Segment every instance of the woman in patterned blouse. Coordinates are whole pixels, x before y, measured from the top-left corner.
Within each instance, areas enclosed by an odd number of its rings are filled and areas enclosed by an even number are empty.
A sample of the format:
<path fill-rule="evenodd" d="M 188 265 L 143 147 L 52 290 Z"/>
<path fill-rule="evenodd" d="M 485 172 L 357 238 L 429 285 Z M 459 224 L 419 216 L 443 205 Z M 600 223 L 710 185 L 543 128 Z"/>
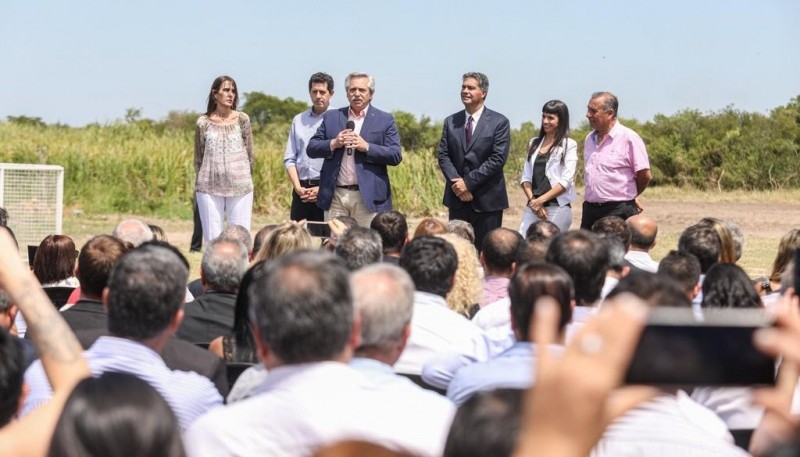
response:
<path fill-rule="evenodd" d="M 195 147 L 196 195 L 203 231 L 204 240 L 206 243 L 220 235 L 226 218 L 228 225 L 237 224 L 250 230 L 253 199 L 253 189 L 252 174 L 254 162 L 251 125 L 249 118 L 245 113 L 236 111 L 239 98 L 235 81 L 230 76 L 219 76 L 213 82 L 209 93 L 206 113 L 199 118 L 196 124 Z"/>

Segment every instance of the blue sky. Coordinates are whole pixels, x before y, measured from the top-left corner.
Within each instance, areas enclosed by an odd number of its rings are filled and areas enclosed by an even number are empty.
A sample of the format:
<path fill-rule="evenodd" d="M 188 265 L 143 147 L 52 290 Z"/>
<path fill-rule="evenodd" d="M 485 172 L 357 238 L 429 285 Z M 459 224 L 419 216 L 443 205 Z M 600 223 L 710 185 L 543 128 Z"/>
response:
<path fill-rule="evenodd" d="M 379 1 L 341 0 L 336 2 L 163 0 L 105 1 L 5 0 L 0 23 L 0 116 L 25 115 L 78 126 L 91 122 L 107 123 L 123 117 L 127 108 L 141 108 L 144 117 L 161 119 L 171 110 L 203 110 L 210 82 L 219 74 L 229 74 L 237 80 L 240 92 L 257 91 L 307 100 L 307 77 L 316 70 L 330 73 L 338 84 L 332 105 L 344 105 L 343 78 L 355 70 L 371 72 L 377 80 L 374 105 L 386 110 L 399 109 L 439 120 L 461 108 L 458 93 L 462 73 L 472 70 L 483 71 L 491 79 L 487 106 L 508 115 L 514 127 L 527 120 L 538 121 L 544 101 L 560 98 L 572 109 L 573 127 L 582 119 L 590 93 L 606 89 L 619 95 L 621 116 L 648 120 L 658 113 L 671 114 L 682 109 L 717 110 L 732 104 L 738 109 L 763 113 L 800 95 L 800 0 L 683 0 L 467 1 L 433 0 Z"/>

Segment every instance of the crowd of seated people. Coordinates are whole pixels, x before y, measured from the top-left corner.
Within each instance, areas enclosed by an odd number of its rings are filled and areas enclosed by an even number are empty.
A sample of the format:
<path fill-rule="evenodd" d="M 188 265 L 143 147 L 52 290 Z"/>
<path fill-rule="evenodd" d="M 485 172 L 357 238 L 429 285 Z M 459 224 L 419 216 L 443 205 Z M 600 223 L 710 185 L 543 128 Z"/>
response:
<path fill-rule="evenodd" d="M 693 456 L 787 455 L 800 451 L 800 309 L 793 258 L 798 238 L 796 228 L 782 239 L 769 277 L 753 279 L 738 264 L 745 238 L 734 222 L 705 218 L 687 227 L 662 259 L 651 256 L 658 239 L 657 221 L 643 216 L 599 219 L 589 230 L 563 231 L 545 220 L 531 225 L 524 236 L 502 227 L 486 234 L 481 253 L 473 248 L 471 226 L 426 217 L 414 228 L 398 210 L 377 214 L 369 228 L 343 217 L 330 221 L 330 238 L 313 237 L 301 221 L 270 225 L 252 233 L 240 226 L 230 226 L 204 247 L 197 281 L 190 281 L 190 264 L 161 228 L 131 218 L 88 240 L 79 250 L 67 235 L 51 235 L 42 240 L 30 265 L 23 264 L 11 228 L 0 227 L 0 455 L 152 455 L 175 456 L 261 455 L 401 455 L 422 456 L 537 455 L 560 456 L 678 455 Z M 744 308 L 764 310 L 777 325 L 757 331 L 752 342 L 764 353 L 781 361 L 774 385 L 628 386 L 623 381 L 651 309 L 682 307 L 697 318 Z M 66 306 L 54 306 L 47 287 L 74 287 Z"/>

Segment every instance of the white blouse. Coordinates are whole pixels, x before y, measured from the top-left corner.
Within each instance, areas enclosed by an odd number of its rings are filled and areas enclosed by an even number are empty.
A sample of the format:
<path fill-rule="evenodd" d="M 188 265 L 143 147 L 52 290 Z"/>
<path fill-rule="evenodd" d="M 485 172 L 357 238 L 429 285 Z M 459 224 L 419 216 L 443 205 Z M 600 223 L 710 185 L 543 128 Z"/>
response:
<path fill-rule="evenodd" d="M 558 183 L 566 190 L 557 197 L 559 206 L 563 206 L 573 201 L 577 198 L 577 193 L 574 186 L 574 178 L 578 161 L 577 150 L 577 143 L 569 137 L 558 144 L 553 146 L 552 145 L 546 165 L 545 174 L 553 188 Z M 539 154 L 539 148 L 538 148 L 525 163 L 520 184 L 527 182 L 532 183 L 533 165 L 537 154 Z M 534 140 L 532 138 L 528 145 L 528 149 Z M 561 158 L 566 154 L 563 164 Z M 563 145 L 566 143 L 566 151 Z"/>

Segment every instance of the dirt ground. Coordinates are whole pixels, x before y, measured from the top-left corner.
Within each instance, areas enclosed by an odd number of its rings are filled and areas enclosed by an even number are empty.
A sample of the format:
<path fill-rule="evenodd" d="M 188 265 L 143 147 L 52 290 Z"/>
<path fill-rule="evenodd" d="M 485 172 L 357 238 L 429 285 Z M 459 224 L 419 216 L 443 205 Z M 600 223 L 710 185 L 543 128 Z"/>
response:
<path fill-rule="evenodd" d="M 683 229 L 704 217 L 731 219 L 740 225 L 745 235 L 746 242 L 743 256 L 739 263 L 752 277 L 763 275 L 769 271 L 781 237 L 791 229 L 800 227 L 800 193 L 792 191 L 774 193 L 722 192 L 706 192 L 676 189 L 648 189 L 642 200 L 646 213 L 659 222 L 659 232 L 657 244 L 652 253 L 654 259 L 660 259 L 671 249 L 676 248 L 678 236 Z M 87 216 L 71 210 L 64 210 L 64 233 L 74 238 L 79 247 L 94 234 L 109 233 L 117 222 L 125 218 L 137 216 L 121 215 Z M 178 246 L 185 252 L 193 266 L 193 277 L 199 272 L 200 254 L 188 253 L 192 227 L 191 220 L 161 219 L 141 216 L 141 220 L 164 227 L 170 241 Z M 517 230 L 521 221 L 524 197 L 519 189 L 509 189 L 510 207 L 504 214 L 504 226 Z M 284 215 L 258 215 L 253 222 L 254 228 L 283 220 Z M 580 222 L 582 201 L 580 197 L 573 205 L 573 228 L 577 228 Z M 411 218 L 409 222 L 410 230 L 414 230 L 420 218 Z M 443 206 L 437 213 L 442 220 L 446 220 L 446 211 Z"/>

